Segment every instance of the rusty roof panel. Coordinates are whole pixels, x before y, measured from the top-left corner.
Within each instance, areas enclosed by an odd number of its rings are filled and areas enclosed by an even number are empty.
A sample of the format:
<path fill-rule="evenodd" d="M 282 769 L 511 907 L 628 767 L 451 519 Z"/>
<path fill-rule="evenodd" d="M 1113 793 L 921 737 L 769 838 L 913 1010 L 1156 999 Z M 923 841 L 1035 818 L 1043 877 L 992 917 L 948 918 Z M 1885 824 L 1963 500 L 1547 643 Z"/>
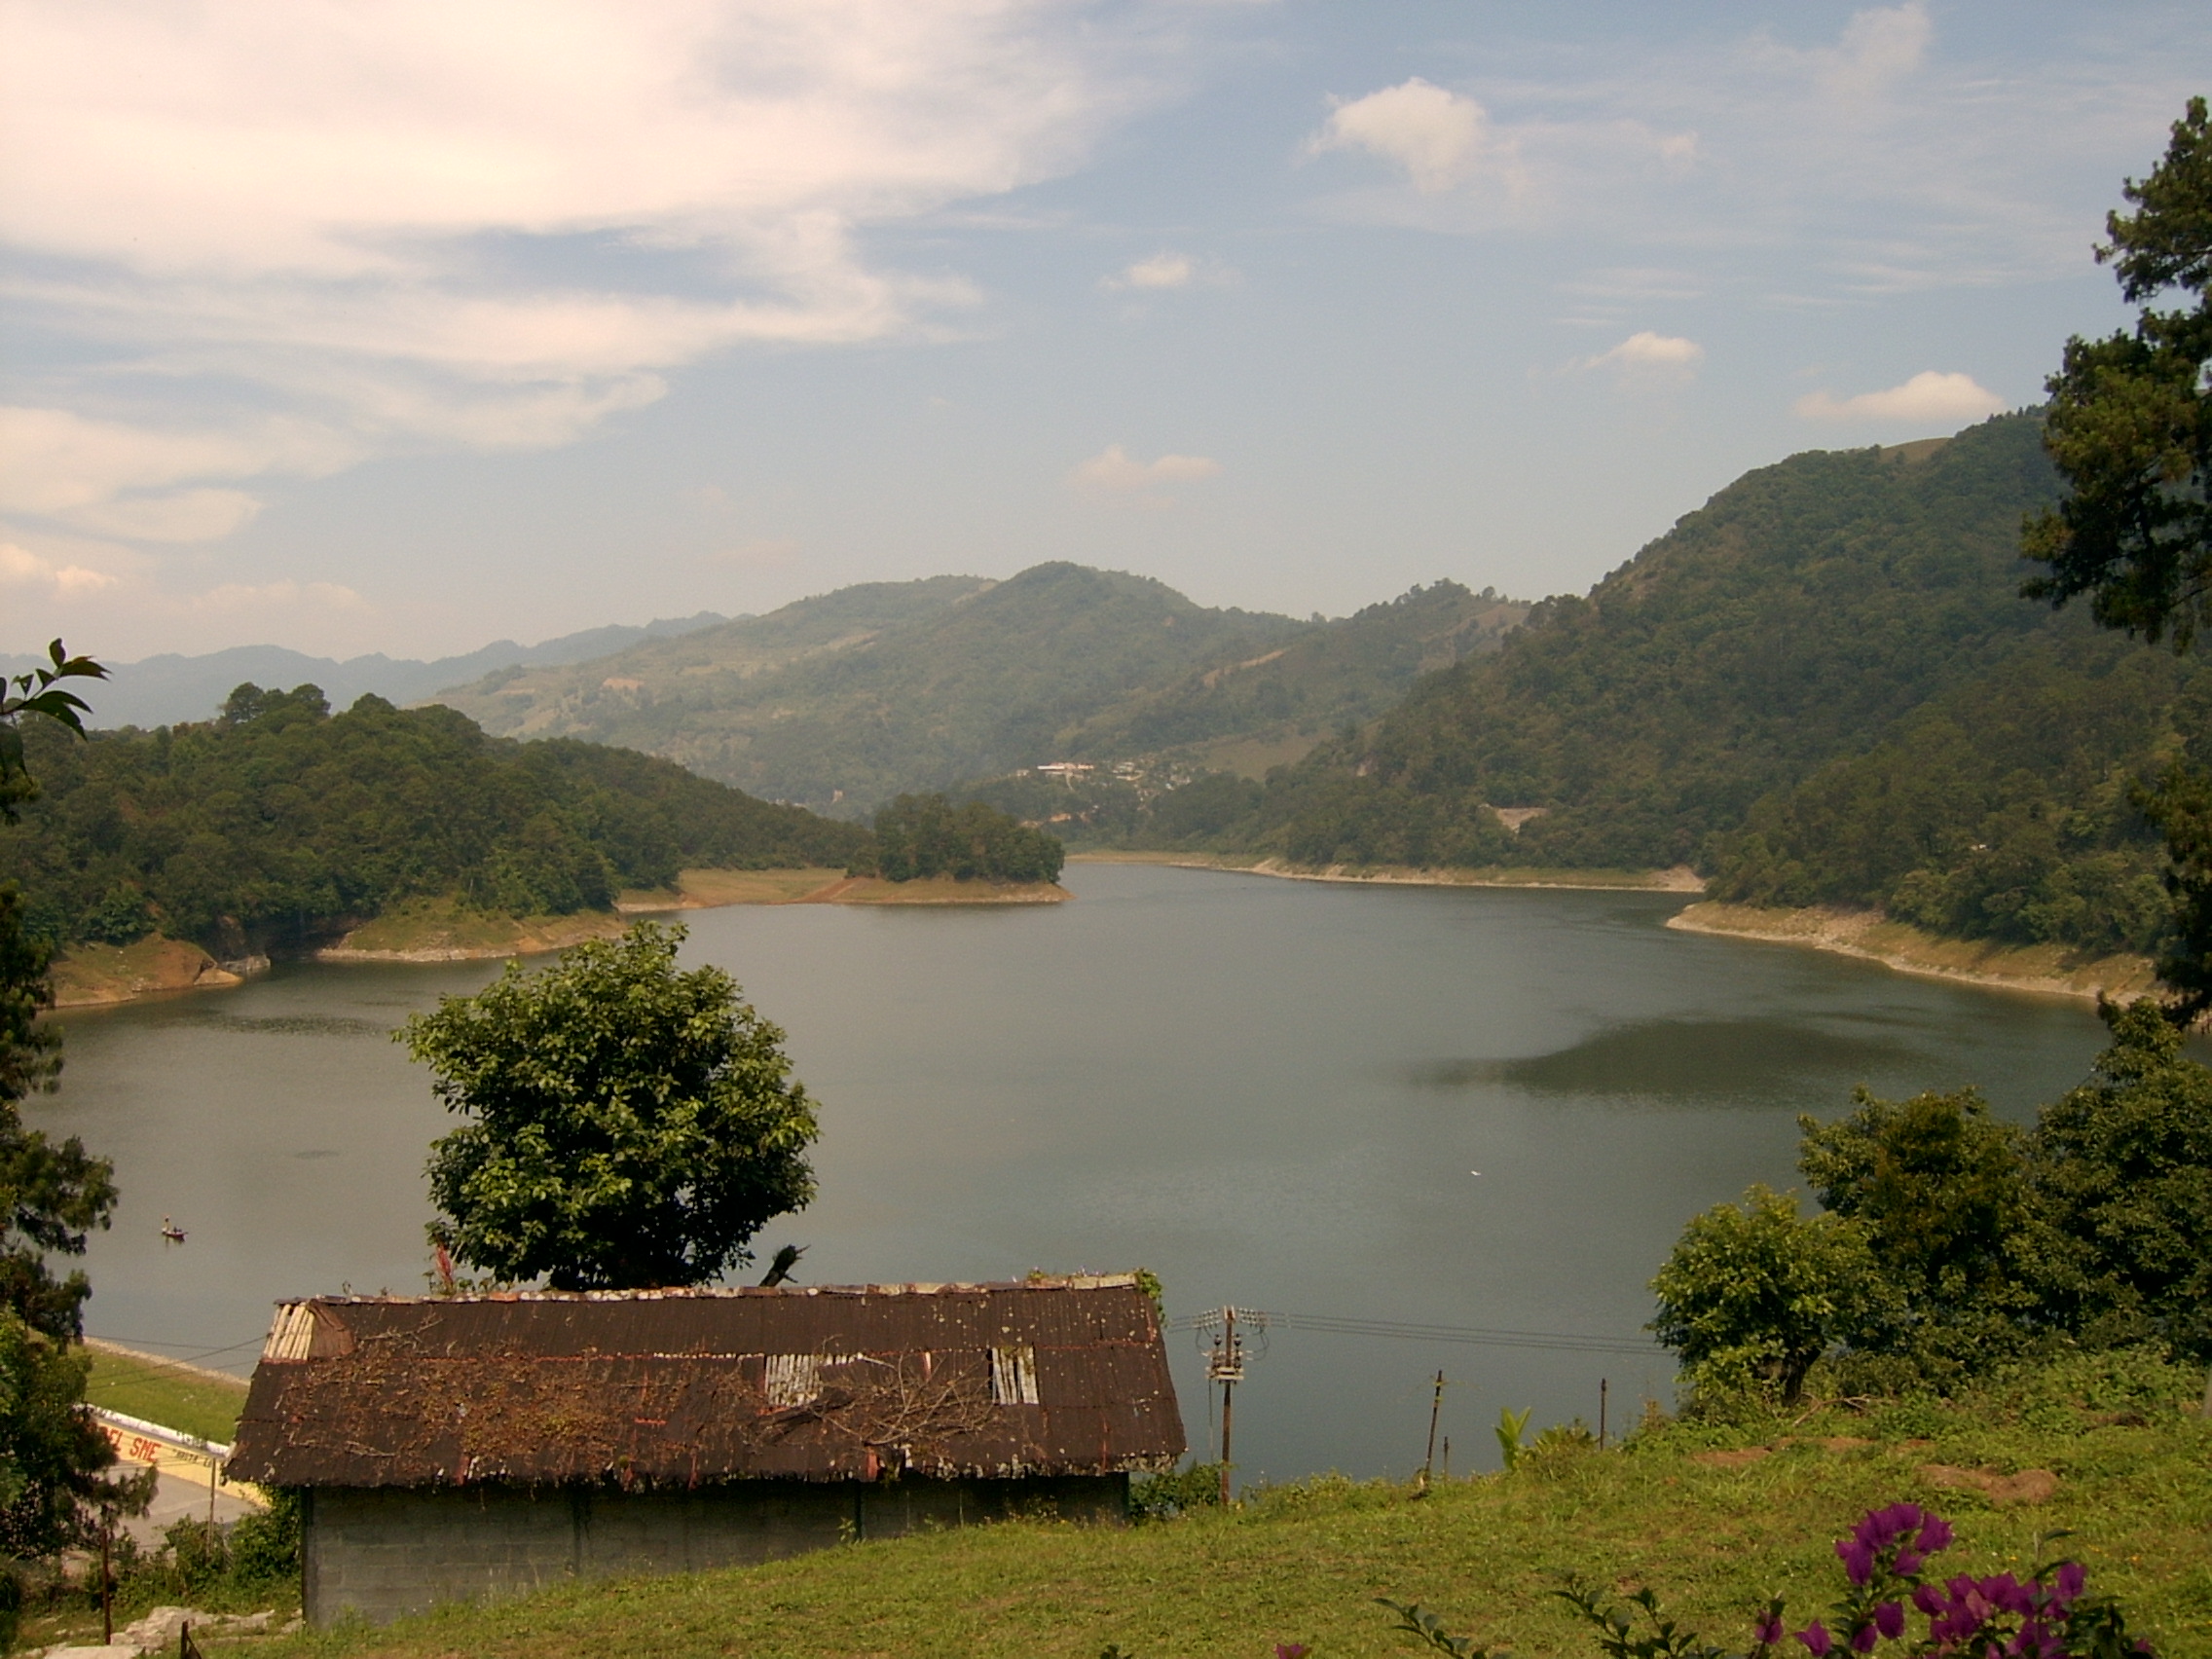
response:
<path fill-rule="evenodd" d="M 1088 1278 L 977 1285 L 902 1285 L 571 1295 L 538 1293 L 437 1299 L 330 1298 L 281 1306 L 249 1392 L 229 1469 L 233 1477 L 276 1485 L 372 1487 L 574 1481 L 692 1485 L 745 1478 L 874 1479 L 890 1474 L 994 1477 L 1135 1472 L 1172 1467 L 1185 1445 L 1154 1306 L 1130 1278 Z M 1037 1404 L 994 1401 L 992 1347 L 1015 1388 L 1032 1387 Z"/>

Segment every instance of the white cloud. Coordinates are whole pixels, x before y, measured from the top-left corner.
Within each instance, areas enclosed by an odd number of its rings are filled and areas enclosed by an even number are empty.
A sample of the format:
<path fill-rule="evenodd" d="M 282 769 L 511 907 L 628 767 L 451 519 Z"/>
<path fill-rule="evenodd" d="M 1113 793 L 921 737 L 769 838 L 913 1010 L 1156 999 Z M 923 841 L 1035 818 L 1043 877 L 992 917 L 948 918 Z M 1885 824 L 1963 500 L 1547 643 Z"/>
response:
<path fill-rule="evenodd" d="M 60 0 L 11 0 L 0 72 L 0 150 L 12 187 L 0 199 L 0 240 L 40 258 L 6 288 L 20 316 L 52 332 L 99 341 L 113 398 L 117 366 L 271 387 L 361 456 L 414 446 L 506 448 L 567 443 L 610 415 L 661 396 L 667 371 L 747 342 L 822 347 L 929 333 L 945 311 L 976 303 L 971 283 L 880 269 L 860 246 L 865 232 L 1066 171 L 1109 120 L 1152 95 L 1111 35 L 1050 0 L 671 0 L 644 9 L 610 0 L 396 0 L 368 12 L 340 1 L 178 8 Z M 50 513 L 110 504 L 108 528 L 216 523 L 213 504 L 123 511 L 95 458 L 92 473 L 58 470 L 18 509 Z M 282 466 L 234 461 L 230 477 Z"/>
<path fill-rule="evenodd" d="M 93 592 L 115 585 L 116 578 L 108 573 L 76 565 L 60 565 L 13 542 L 0 542 L 0 585 L 42 590 L 53 597 L 67 598 Z"/>
<path fill-rule="evenodd" d="M 1814 420 L 1852 422 L 1968 423 L 2003 412 L 2009 405 L 1966 374 L 1923 371 L 1897 387 L 1839 399 L 1823 388 L 1798 399 L 1792 407 L 1799 417 Z"/>
<path fill-rule="evenodd" d="M 1857 12 L 1848 22 L 1836 48 L 1815 55 L 1820 84 L 1830 95 L 1846 101 L 1861 101 L 1877 95 L 1919 67 L 1933 33 L 1933 24 L 1921 0 L 1909 0 L 1905 5 Z"/>
<path fill-rule="evenodd" d="M 1131 458 L 1118 442 L 1076 466 L 1069 475 L 1070 484 L 1089 492 L 1123 495 L 1146 495 L 1164 485 L 1200 481 L 1217 475 L 1223 470 L 1220 462 L 1210 458 L 1165 454 L 1148 462 Z"/>
<path fill-rule="evenodd" d="M 1109 291 L 1167 291 L 1198 286 L 1233 286 L 1238 279 L 1238 273 L 1227 266 L 1171 250 L 1164 250 L 1131 264 L 1100 279 L 1100 286 Z"/>
<path fill-rule="evenodd" d="M 1686 338 L 1664 336 L 1651 331 L 1640 331 L 1603 352 L 1576 360 L 1574 367 L 1584 370 L 1611 368 L 1626 376 L 1653 376 L 1665 378 L 1686 378 L 1693 376 L 1706 355 L 1702 347 Z"/>
<path fill-rule="evenodd" d="M 1344 149 L 1360 149 L 1398 165 L 1421 194 L 1441 194 L 1472 179 L 1500 147 L 1493 138 L 1488 113 L 1475 101 L 1416 76 L 1399 85 L 1337 104 L 1321 130 L 1309 141 L 1312 153 Z"/>

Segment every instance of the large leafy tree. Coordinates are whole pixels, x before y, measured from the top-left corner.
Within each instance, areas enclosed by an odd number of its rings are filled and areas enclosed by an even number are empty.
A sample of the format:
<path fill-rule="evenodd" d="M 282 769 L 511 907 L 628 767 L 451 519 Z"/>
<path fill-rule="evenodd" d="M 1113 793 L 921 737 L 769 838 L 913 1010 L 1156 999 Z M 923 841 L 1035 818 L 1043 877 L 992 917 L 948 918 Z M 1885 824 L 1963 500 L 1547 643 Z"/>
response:
<path fill-rule="evenodd" d="M 1692 1219 L 1652 1285 L 1659 1310 L 1650 1327 L 1661 1343 L 1679 1353 L 1687 1378 L 1702 1395 L 1770 1390 L 1785 1402 L 1795 1401 L 1814 1363 L 1882 1316 L 1888 1296 L 1862 1224 L 1830 1213 L 1801 1216 L 1795 1197 L 1754 1185 L 1739 1204 L 1721 1204 Z"/>
<path fill-rule="evenodd" d="M 741 1001 L 737 983 L 716 967 L 679 971 L 676 954 L 685 931 L 642 922 L 620 940 L 586 942 L 546 971 L 527 975 L 517 963 L 476 996 L 449 997 L 396 1034 L 432 1071 L 436 1095 L 471 1121 L 435 1143 L 427 1171 L 439 1218 L 430 1226 L 433 1240 L 462 1262 L 508 1282 L 545 1277 L 557 1290 L 696 1285 L 750 1258 L 749 1243 L 765 1221 L 808 1203 L 815 1189 L 805 1151 L 817 1134 L 813 1107 L 783 1051 L 784 1033 Z"/>
<path fill-rule="evenodd" d="M 2184 1032 L 2155 1002 L 2105 1011 L 2113 1036 L 2090 1080 L 2045 1108 L 2027 1144 L 2026 1169 L 2036 1235 L 2035 1280 L 2041 1321 L 2095 1346 L 2153 1339 L 2198 1362 L 2212 1362 L 2212 1265 L 2204 1246 L 2212 1235 L 2212 1070 L 2183 1052 Z"/>

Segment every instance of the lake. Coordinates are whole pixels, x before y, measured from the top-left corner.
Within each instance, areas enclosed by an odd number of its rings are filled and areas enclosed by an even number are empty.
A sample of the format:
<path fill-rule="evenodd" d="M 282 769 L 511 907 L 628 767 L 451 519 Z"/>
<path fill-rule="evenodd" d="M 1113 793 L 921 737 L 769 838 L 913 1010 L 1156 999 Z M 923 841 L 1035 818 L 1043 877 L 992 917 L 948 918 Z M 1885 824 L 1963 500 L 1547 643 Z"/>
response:
<path fill-rule="evenodd" d="M 1601 1378 L 1609 1379 L 1614 1427 L 1670 1388 L 1671 1364 L 1643 1336 L 1650 1278 L 1688 1216 L 1759 1181 L 1790 1185 L 1799 1113 L 1841 1114 L 1862 1082 L 1887 1096 L 1975 1083 L 2015 1121 L 2084 1078 L 2104 1033 L 2085 1005 L 1916 979 L 1848 958 L 1666 930 L 1683 895 L 1339 886 L 1143 866 L 1075 864 L 1067 905 L 993 908 L 745 907 L 688 913 L 687 959 L 722 965 L 777 1024 L 821 1113 L 818 1202 L 768 1227 L 758 1244 L 804 1243 L 803 1282 L 1004 1279 L 1042 1271 L 1153 1269 L 1177 1321 L 1225 1303 L 1293 1317 L 1259 1334 L 1235 1407 L 1235 1456 L 1244 1479 L 1409 1472 L 1421 1462 L 1434 1373 L 1448 1373 L 1443 1420 L 1457 1469 L 1493 1465 L 1499 1408 L 1535 1408 L 1532 1425 L 1597 1414 Z M 424 1289 L 424 1154 L 449 1123 L 389 1031 L 412 1012 L 487 982 L 497 963 L 429 966 L 292 965 L 239 989 L 68 1015 L 64 1087 L 29 1116 L 115 1160 L 123 1202 L 91 1252 L 91 1333 L 244 1373 L 281 1296 Z M 1200 1332 L 1170 1336 L 1193 1447 L 1212 1434 Z M 1487 1332 L 1473 1343 L 1324 1330 L 1300 1319 Z M 164 1217 L 189 1232 L 183 1246 L 164 1244 Z"/>

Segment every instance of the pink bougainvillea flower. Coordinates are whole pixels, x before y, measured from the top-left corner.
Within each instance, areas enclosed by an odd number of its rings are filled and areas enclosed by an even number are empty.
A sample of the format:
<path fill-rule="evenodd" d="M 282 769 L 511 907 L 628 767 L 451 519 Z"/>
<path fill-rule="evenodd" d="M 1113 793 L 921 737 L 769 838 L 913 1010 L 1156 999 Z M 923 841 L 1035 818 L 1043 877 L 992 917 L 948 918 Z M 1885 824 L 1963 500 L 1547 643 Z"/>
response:
<path fill-rule="evenodd" d="M 1824 1623 L 1817 1619 L 1804 1630 L 1796 1634 L 1796 1639 L 1818 1659 L 1823 1659 L 1829 1653 L 1832 1643 L 1830 1636 Z"/>

